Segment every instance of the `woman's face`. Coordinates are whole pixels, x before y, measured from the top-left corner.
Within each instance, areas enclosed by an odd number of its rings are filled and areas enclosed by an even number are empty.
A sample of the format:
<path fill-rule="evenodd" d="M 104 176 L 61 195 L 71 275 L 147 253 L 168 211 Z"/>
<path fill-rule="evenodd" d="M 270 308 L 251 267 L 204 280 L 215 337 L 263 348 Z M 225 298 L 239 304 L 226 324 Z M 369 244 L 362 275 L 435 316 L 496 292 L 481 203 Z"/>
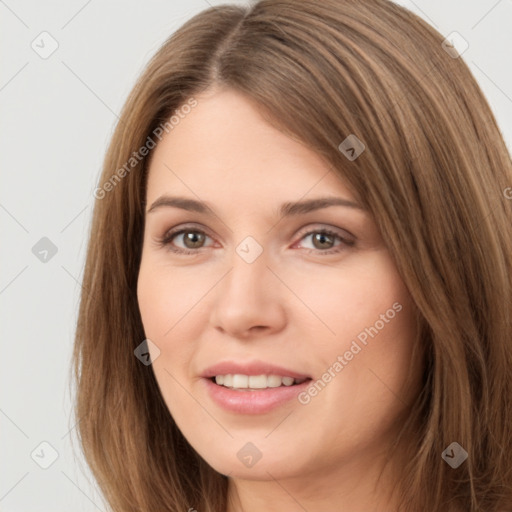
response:
<path fill-rule="evenodd" d="M 140 312 L 153 361 L 153 370 L 167 407 L 189 443 L 216 471 L 236 478 L 264 480 L 325 473 L 326 469 L 372 465 L 395 433 L 393 423 L 413 395 L 414 385 L 406 385 L 416 331 L 411 300 L 370 214 L 359 207 L 349 189 L 320 156 L 268 124 L 251 102 L 235 92 L 225 90 L 197 97 L 198 104 L 155 147 L 149 171 L 144 239 L 138 286 Z M 339 199 L 341 204 L 308 203 L 319 198 Z"/>

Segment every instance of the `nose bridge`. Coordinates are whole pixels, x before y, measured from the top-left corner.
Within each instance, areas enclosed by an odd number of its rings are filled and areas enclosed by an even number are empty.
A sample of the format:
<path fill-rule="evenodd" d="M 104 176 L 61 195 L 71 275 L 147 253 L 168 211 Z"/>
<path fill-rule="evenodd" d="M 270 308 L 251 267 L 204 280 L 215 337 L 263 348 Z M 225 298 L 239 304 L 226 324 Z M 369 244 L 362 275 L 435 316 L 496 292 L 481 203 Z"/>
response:
<path fill-rule="evenodd" d="M 231 270 L 226 278 L 227 281 L 224 293 L 235 296 L 232 298 L 261 300 L 265 296 L 268 289 L 266 285 L 271 274 L 267 266 L 268 262 L 267 253 L 260 244 L 253 239 L 246 238 L 236 248 L 232 258 L 232 263 Z"/>
<path fill-rule="evenodd" d="M 241 335 L 253 327 L 266 327 L 274 330 L 281 327 L 285 319 L 282 303 L 278 296 L 280 287 L 273 273 L 269 270 L 267 254 L 263 247 L 257 248 L 253 241 L 247 240 L 237 246 L 231 261 L 231 268 L 219 288 L 215 299 L 213 321 L 215 326 L 232 335 Z"/>

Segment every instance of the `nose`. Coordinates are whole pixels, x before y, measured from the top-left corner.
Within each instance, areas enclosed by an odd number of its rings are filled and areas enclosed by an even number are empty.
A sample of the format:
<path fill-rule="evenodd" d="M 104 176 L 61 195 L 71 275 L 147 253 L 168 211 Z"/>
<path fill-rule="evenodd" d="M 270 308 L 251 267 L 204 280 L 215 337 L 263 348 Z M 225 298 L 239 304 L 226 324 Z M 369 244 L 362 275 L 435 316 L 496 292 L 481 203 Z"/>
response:
<path fill-rule="evenodd" d="M 245 339 L 256 336 L 267 336 L 283 329 L 286 324 L 285 302 L 282 295 L 286 289 L 274 273 L 267 265 L 267 260 L 264 252 L 254 261 L 249 263 L 235 253 L 232 260 L 232 268 L 216 287 L 216 294 L 213 300 L 212 322 L 215 328 L 225 334 L 241 339 Z"/>

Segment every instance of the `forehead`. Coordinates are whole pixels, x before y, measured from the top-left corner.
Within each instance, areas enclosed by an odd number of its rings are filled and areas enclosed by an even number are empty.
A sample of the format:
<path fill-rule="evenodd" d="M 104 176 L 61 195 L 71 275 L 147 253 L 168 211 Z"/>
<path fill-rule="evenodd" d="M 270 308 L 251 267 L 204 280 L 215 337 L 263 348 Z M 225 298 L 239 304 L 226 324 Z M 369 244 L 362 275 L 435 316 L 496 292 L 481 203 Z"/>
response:
<path fill-rule="evenodd" d="M 264 116 L 255 103 L 238 93 L 226 90 L 195 97 L 197 104 L 163 137 L 154 150 L 149 170 L 147 193 L 149 202 L 163 192 L 195 194 L 200 197 L 228 196 L 250 201 L 263 197 L 276 196 L 298 199 L 308 193 L 322 193 L 341 194 L 348 198 L 352 196 L 343 180 L 335 174 L 327 161 L 320 155 L 272 125 Z"/>

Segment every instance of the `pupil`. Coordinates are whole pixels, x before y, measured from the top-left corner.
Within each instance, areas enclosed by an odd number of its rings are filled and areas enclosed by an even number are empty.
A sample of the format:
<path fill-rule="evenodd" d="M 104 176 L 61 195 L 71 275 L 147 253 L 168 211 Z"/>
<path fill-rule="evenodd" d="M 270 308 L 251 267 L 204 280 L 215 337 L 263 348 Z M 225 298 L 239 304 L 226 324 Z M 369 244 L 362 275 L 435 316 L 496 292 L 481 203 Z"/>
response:
<path fill-rule="evenodd" d="M 188 247 L 192 248 L 196 248 L 200 246 L 200 245 L 203 240 L 203 236 L 201 233 L 189 232 L 185 237 L 185 243 Z M 191 245 L 189 245 L 189 242 L 191 242 Z"/>
<path fill-rule="evenodd" d="M 332 236 L 324 233 L 317 233 L 314 238 L 315 243 L 317 241 L 319 241 L 321 243 L 325 243 L 326 239 L 331 239 L 327 241 L 328 244 L 332 242 Z M 319 247 L 322 248 L 326 248 L 324 247 Z"/>

